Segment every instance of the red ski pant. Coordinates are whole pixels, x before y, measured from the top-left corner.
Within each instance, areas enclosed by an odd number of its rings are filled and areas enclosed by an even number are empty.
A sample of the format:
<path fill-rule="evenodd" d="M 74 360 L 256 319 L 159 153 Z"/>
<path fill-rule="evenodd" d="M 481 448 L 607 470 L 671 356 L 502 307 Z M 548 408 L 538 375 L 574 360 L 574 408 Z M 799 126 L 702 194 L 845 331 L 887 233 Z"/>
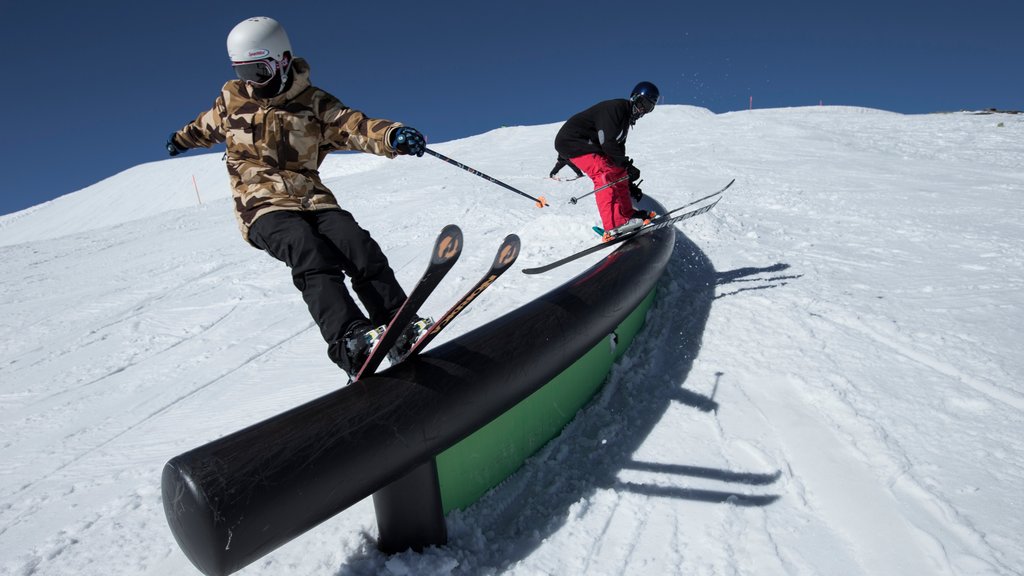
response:
<path fill-rule="evenodd" d="M 596 193 L 595 198 L 603 228 L 607 230 L 623 225 L 633 216 L 634 211 L 629 192 L 629 183 L 625 180 Z M 570 159 L 593 181 L 595 189 L 626 176 L 626 170 L 611 163 L 607 157 L 599 154 L 587 154 Z"/>

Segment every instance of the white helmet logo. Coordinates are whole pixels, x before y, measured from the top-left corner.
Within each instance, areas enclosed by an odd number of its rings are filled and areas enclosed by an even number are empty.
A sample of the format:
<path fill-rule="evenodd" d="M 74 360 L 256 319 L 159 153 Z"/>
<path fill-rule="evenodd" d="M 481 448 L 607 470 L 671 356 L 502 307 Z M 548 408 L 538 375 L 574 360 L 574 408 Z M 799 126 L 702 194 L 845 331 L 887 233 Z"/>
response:
<path fill-rule="evenodd" d="M 270 53 L 270 51 L 265 49 L 258 49 L 254 50 L 249 50 L 247 53 L 247 57 L 250 58 L 255 59 L 267 57 Z"/>

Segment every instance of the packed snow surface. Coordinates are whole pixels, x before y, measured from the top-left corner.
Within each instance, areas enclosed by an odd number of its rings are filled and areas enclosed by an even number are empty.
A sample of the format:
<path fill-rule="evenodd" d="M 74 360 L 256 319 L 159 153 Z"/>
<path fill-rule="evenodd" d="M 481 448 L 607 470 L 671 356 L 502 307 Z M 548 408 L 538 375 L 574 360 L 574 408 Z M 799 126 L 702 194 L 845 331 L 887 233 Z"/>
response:
<path fill-rule="evenodd" d="M 646 326 L 594 401 L 518 472 L 472 507 L 450 514 L 448 546 L 387 557 L 376 551 L 373 503 L 366 499 L 239 572 L 245 575 L 495 574 L 610 575 L 1004 575 L 1024 573 L 1024 347 L 1024 116 L 959 113 L 909 116 L 862 108 L 822 107 L 746 111 L 717 115 L 695 107 L 663 106 L 637 124 L 627 143 L 649 194 L 667 206 L 678 205 L 737 180 L 713 211 L 679 225 L 674 252 Z M 178 549 L 164 520 L 159 483 L 162 465 L 173 456 L 343 386 L 285 266 L 243 243 L 237 230 L 220 151 L 142 165 L 67 196 L 0 219 L 0 573 L 7 575 L 185 575 L 198 573 Z M 578 274 L 604 254 L 535 277 L 519 273 L 593 243 L 594 201 L 566 202 L 592 189 L 587 179 L 559 183 L 545 178 L 555 159 L 552 125 L 505 128 L 434 146 L 438 151 L 553 204 L 548 209 L 431 157 L 388 159 L 358 154 L 332 155 L 322 168 L 325 181 L 382 245 L 405 286 L 418 278 L 437 230 L 449 222 L 463 227 L 467 244 L 461 260 L 425 309 L 438 315 L 484 271 L 502 237 L 513 231 L 524 240 L 520 261 L 453 324 L 439 342 L 512 310 Z"/>

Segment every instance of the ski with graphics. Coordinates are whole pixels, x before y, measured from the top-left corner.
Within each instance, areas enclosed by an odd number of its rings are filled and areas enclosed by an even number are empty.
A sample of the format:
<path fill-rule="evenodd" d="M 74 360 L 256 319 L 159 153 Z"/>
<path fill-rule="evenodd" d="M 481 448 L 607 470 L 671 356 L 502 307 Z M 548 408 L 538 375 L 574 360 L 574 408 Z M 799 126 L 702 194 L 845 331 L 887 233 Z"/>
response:
<path fill-rule="evenodd" d="M 384 330 L 360 369 L 351 380 L 356 382 L 365 374 L 371 374 L 378 368 L 417 314 L 418 310 L 458 260 L 463 246 L 463 234 L 458 226 L 452 224 L 445 227 L 438 236 L 427 268 L 401 307 Z"/>
<path fill-rule="evenodd" d="M 548 264 L 538 267 L 523 269 L 524 274 L 538 274 L 546 272 L 590 254 L 679 222 L 708 212 L 720 201 L 720 195 L 735 183 L 734 179 L 720 190 L 698 199 L 687 203 L 652 219 L 647 223 L 613 237 L 612 239 L 590 247 Z M 676 215 L 681 210 L 714 197 L 714 202 L 693 210 Z"/>
<path fill-rule="evenodd" d="M 473 287 L 461 298 L 415 342 L 406 355 L 398 361 L 403 361 L 418 354 L 475 299 L 485 290 L 515 262 L 520 252 L 520 238 L 514 234 L 510 234 L 502 242 L 489 269 Z"/>

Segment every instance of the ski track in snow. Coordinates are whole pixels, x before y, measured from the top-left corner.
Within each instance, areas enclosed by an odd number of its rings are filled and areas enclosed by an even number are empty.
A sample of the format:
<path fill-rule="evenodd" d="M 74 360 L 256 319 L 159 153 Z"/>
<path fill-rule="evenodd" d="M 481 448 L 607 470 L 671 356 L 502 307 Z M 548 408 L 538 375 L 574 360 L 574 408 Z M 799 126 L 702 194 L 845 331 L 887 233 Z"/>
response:
<path fill-rule="evenodd" d="M 376 550 L 373 505 L 366 499 L 239 572 L 243 574 L 513 574 L 1022 575 L 1024 456 L 1021 324 L 1024 301 L 1024 118 L 961 113 L 909 116 L 859 108 L 821 107 L 714 114 L 693 107 L 663 106 L 630 135 L 630 152 L 644 172 L 645 191 L 670 208 L 738 179 L 712 212 L 679 225 L 675 249 L 647 323 L 594 401 L 519 471 L 471 507 L 449 514 L 449 545 L 385 558 Z M 0 252 L 7 266 L 0 290 L 0 575 L 198 574 L 178 549 L 165 524 L 158 482 L 164 462 L 182 452 L 344 385 L 283 266 L 239 239 L 218 153 L 141 165 L 79 192 L 0 219 Z M 552 203 L 544 210 L 471 174 L 429 159 L 331 156 L 323 167 L 325 181 L 380 242 L 404 285 L 422 273 L 427 248 L 442 225 L 453 221 L 465 230 L 466 252 L 424 310 L 436 317 L 482 273 L 502 237 L 515 231 L 524 241 L 517 269 L 543 263 L 592 244 L 593 201 L 567 202 L 591 189 L 588 180 L 548 180 L 556 125 L 505 128 L 436 146 L 437 150 Z M 511 270 L 457 319 L 437 344 L 542 294 L 604 256 L 600 254 L 535 278 Z M 196 175 L 204 203 L 197 207 L 191 176 Z"/>

